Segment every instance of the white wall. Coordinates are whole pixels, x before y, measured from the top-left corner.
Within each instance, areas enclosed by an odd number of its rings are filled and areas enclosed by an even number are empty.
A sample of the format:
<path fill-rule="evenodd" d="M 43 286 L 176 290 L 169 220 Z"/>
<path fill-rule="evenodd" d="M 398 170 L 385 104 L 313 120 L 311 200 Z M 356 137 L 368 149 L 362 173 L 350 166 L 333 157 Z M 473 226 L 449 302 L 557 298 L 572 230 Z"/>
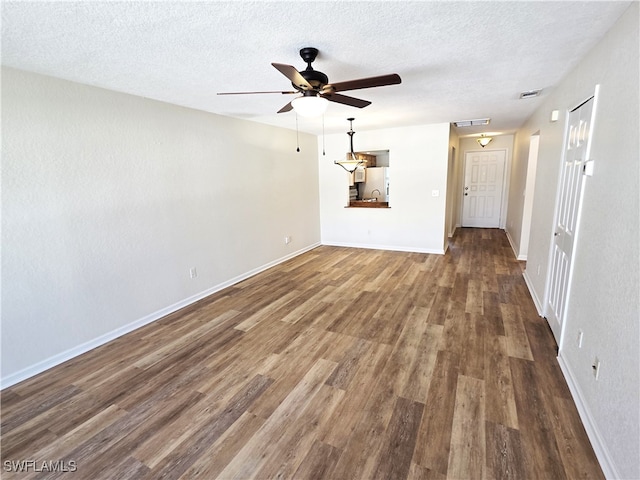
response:
<path fill-rule="evenodd" d="M 509 203 L 506 225 L 506 232 L 516 257 L 520 260 L 527 260 L 528 248 L 531 223 L 532 204 L 533 206 L 539 142 L 539 135 L 526 136 L 517 134 L 514 143 L 514 155 L 510 178 Z"/>
<path fill-rule="evenodd" d="M 296 132 L 220 116 L 11 69 L 2 69 L 2 369 L 3 387 L 29 376 L 107 340 L 319 243 L 320 238 L 316 136 L 300 133 L 301 153 L 296 153 Z M 190 279 L 189 268 L 197 267 L 197 278 Z M 284 244 L 284 235 L 292 236 L 292 244 Z"/>
<path fill-rule="evenodd" d="M 348 203 L 348 173 L 332 162 L 344 157 L 349 148 L 349 138 L 346 133 L 327 135 L 325 139 L 326 156 L 322 157 L 322 138 L 318 139 L 319 165 L 321 237 L 323 244 L 432 253 L 444 253 L 446 235 L 445 228 L 445 212 L 449 139 L 449 123 L 358 132 L 355 125 L 354 148 L 358 151 L 389 149 L 390 208 L 345 208 Z M 439 197 L 432 197 L 432 190 L 439 190 Z"/>
<path fill-rule="evenodd" d="M 593 95 L 596 84 L 601 85 L 591 146 L 595 169 L 593 177 L 586 178 L 581 224 L 575 251 L 574 279 L 567 308 L 566 326 L 559 359 L 584 423 L 605 473 L 611 478 L 635 479 L 640 478 L 640 236 L 640 165 L 638 137 L 639 125 L 639 67 L 638 2 L 634 2 L 607 35 L 556 88 L 519 133 L 525 139 L 540 130 L 540 141 L 526 278 L 534 296 L 543 303 L 548 268 L 549 250 L 553 232 L 553 216 L 567 111 Z M 592 362 L 597 355 L 601 362 L 599 380 L 592 375 Z M 549 123 L 550 112 L 558 108 L 562 112 L 558 123 Z M 584 332 L 583 347 L 577 347 L 578 329 Z"/>

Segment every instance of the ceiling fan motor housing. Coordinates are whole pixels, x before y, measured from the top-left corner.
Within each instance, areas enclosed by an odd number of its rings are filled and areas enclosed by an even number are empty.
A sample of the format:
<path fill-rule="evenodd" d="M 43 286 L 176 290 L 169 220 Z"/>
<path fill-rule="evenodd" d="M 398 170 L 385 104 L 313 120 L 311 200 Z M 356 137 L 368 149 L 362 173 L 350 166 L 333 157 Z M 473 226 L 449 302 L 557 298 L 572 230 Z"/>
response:
<path fill-rule="evenodd" d="M 316 90 L 318 90 L 324 85 L 328 84 L 328 77 L 323 73 L 319 71 L 313 69 L 309 70 L 307 69 L 299 72 L 302 77 Z M 292 83 L 295 88 L 296 85 Z"/>
<path fill-rule="evenodd" d="M 316 92 L 329 82 L 327 75 L 319 71 L 313 69 L 311 64 L 316 58 L 318 54 L 318 49 L 311 47 L 305 47 L 300 50 L 300 57 L 307 63 L 307 67 L 305 70 L 299 71 L 300 75 L 311 85 Z M 293 86 L 300 91 L 304 90 L 292 82 Z"/>

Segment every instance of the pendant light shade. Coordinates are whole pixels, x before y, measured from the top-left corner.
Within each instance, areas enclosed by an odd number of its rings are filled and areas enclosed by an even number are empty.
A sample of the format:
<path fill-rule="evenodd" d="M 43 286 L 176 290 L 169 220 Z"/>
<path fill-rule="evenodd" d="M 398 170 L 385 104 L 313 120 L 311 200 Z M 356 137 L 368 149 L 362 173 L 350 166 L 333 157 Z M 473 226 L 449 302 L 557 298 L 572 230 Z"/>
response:
<path fill-rule="evenodd" d="M 352 173 L 360 166 L 364 165 L 367 162 L 364 160 L 359 160 L 355 154 L 350 153 L 348 159 L 339 161 L 334 161 L 334 163 L 341 166 L 345 170 L 350 173 Z"/>
<path fill-rule="evenodd" d="M 487 137 L 483 135 L 482 134 L 480 138 L 477 139 L 477 141 L 483 149 L 487 145 L 492 141 L 492 137 Z"/>

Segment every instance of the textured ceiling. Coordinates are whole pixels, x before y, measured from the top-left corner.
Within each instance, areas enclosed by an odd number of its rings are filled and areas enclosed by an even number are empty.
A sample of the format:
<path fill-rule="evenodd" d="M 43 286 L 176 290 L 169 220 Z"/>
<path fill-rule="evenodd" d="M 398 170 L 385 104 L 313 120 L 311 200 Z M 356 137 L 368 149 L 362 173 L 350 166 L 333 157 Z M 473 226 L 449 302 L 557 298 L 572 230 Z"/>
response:
<path fill-rule="evenodd" d="M 347 117 L 355 116 L 354 130 L 362 130 L 490 117 L 489 127 L 458 130 L 462 134 L 489 131 L 509 132 L 519 127 L 541 102 L 543 98 L 601 38 L 631 2 L 521 2 L 314 1 L 150 2 L 19 2 L 2 1 L 2 61 L 4 65 L 211 112 L 295 129 L 295 113 L 275 113 L 294 96 L 281 94 L 217 96 L 216 92 L 234 91 L 291 90 L 290 82 L 269 63 L 289 63 L 301 71 L 305 66 L 297 51 L 309 45 L 321 51 L 313 67 L 327 74 L 331 83 L 397 72 L 403 78 L 401 84 L 344 93 L 374 102 L 364 110 L 331 103 L 324 119 L 326 133 L 347 131 Z M 300 131 L 322 133 L 322 119 L 298 119 Z M 519 92 L 543 88 L 542 97 L 519 100 Z"/>

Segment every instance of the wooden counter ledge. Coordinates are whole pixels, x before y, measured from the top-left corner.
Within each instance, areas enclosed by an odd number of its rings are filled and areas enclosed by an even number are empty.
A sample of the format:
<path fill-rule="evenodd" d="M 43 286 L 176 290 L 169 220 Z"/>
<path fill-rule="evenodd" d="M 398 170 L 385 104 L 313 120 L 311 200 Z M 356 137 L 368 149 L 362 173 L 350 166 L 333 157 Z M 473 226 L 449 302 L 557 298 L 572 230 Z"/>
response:
<path fill-rule="evenodd" d="M 344 208 L 390 208 L 388 202 L 377 202 L 361 201 L 352 201 Z"/>

